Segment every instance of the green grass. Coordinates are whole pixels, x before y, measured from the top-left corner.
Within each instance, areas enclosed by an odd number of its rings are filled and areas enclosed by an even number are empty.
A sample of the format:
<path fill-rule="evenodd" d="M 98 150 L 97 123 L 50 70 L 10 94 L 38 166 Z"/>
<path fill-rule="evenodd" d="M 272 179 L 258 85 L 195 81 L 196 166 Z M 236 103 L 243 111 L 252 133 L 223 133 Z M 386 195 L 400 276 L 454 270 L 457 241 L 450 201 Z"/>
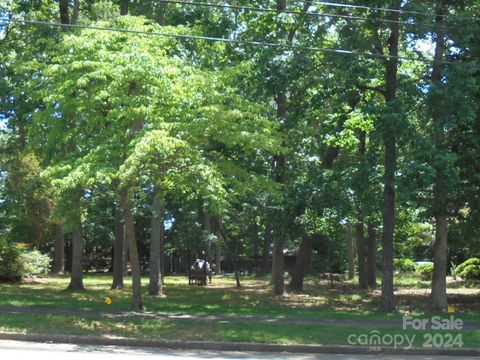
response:
<path fill-rule="evenodd" d="M 177 321 L 168 319 L 124 318 L 109 319 L 101 318 L 94 312 L 86 314 L 55 315 L 55 308 L 92 311 L 130 311 L 130 279 L 126 279 L 127 289 L 110 291 L 111 275 L 86 275 L 84 279 L 86 291 L 76 292 L 65 290 L 69 282 L 68 276 L 54 276 L 37 279 L 20 284 L 0 284 L 0 305 L 31 306 L 51 308 L 53 314 L 0 314 L 0 331 L 50 334 L 54 333 L 104 336 L 143 337 L 151 338 L 253 342 L 292 344 L 347 344 L 347 335 L 367 333 L 375 329 L 343 326 L 335 326 L 335 331 L 329 326 L 313 324 L 242 322 Z M 358 292 L 356 282 L 337 283 L 332 290 L 328 282 L 312 277 L 306 278 L 306 294 L 290 294 L 285 297 L 271 297 L 271 288 L 266 278 L 242 278 L 242 289 L 234 288 L 235 280 L 229 276 L 214 277 L 212 287 L 188 286 L 186 276 L 166 277 L 166 298 L 144 296 L 146 311 L 176 314 L 246 316 L 366 319 L 401 319 L 402 314 L 386 315 L 376 312 L 380 296 L 379 290 Z M 411 277 L 400 277 L 395 286 L 401 291 L 397 297 L 399 310 L 422 317 L 431 317 L 425 307 L 428 295 L 428 284 Z M 467 321 L 480 320 L 478 309 L 478 292 L 461 293 L 455 300 L 461 311 L 455 316 Z M 422 346 L 424 331 L 380 328 L 381 333 L 416 335 L 416 346 Z M 480 331 L 462 330 L 464 346 L 478 346 L 480 342 Z M 107 305 L 104 301 L 106 295 L 112 296 L 113 304 Z M 143 285 L 149 281 L 144 277 Z"/>
<path fill-rule="evenodd" d="M 175 277 L 166 277 L 166 298 L 151 297 L 145 293 L 144 299 L 146 311 L 162 312 L 176 314 L 244 316 L 278 316 L 343 318 L 400 319 L 403 314 L 387 315 L 381 314 L 376 311 L 379 301 L 379 293 L 358 292 L 354 283 L 338 284 L 333 290 L 316 278 L 307 279 L 306 294 L 294 294 L 281 298 L 271 297 L 271 287 L 264 278 L 242 278 L 242 290 L 234 289 L 234 278 L 225 276 L 213 278 L 214 287 L 188 286 L 186 277 L 177 276 Z M 0 285 L 0 305 L 30 306 L 105 311 L 130 311 L 130 279 L 126 279 L 127 289 L 110 291 L 111 275 L 85 275 L 84 282 L 86 290 L 81 292 L 73 292 L 65 290 L 70 279 L 66 276 L 58 276 L 39 279 L 28 283 L 9 285 Z M 417 315 L 431 315 L 425 307 L 426 297 L 403 295 L 399 297 L 399 310 Z M 466 306 L 458 305 L 461 316 L 466 320 L 480 320 L 480 313 L 474 309 L 476 303 L 470 304 Z M 111 296 L 114 302 L 110 305 L 104 304 L 105 295 Z M 413 283 L 416 279 L 402 278 L 404 284 Z M 148 280 L 144 277 L 143 284 L 147 284 Z"/>
<path fill-rule="evenodd" d="M 333 332 L 331 326 L 290 324 L 286 326 L 268 323 L 213 323 L 194 321 L 150 320 L 152 319 L 118 320 L 73 316 L 22 314 L 0 314 L 0 331 L 27 333 L 83 335 L 108 336 L 117 336 L 133 338 L 198 340 L 269 343 L 280 344 L 333 344 L 348 345 L 348 336 L 352 334 L 369 334 L 371 329 L 355 327 L 336 327 Z M 422 346 L 426 331 L 403 330 L 399 328 L 383 328 L 379 330 L 381 334 L 406 334 L 410 336 L 415 335 L 415 346 Z M 462 330 L 461 333 L 465 347 L 477 347 L 480 343 L 480 330 Z M 458 335 L 458 331 L 447 332 Z"/>

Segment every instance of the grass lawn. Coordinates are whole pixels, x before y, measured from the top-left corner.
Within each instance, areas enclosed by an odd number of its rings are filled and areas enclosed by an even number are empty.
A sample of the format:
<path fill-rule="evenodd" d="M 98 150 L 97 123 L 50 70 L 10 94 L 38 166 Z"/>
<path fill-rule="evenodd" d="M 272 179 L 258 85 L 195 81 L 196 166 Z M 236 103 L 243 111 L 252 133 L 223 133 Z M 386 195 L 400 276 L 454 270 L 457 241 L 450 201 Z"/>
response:
<path fill-rule="evenodd" d="M 271 288 L 266 278 L 243 278 L 241 289 L 236 289 L 234 279 L 228 276 L 214 277 L 213 284 L 206 287 L 188 286 L 186 277 L 166 277 L 166 298 L 144 296 L 146 310 L 173 314 L 290 317 L 363 319 L 399 319 L 403 314 L 385 315 L 376 312 L 380 291 L 358 292 L 353 282 L 336 283 L 332 290 L 328 282 L 314 278 L 307 278 L 305 294 L 290 294 L 282 298 L 271 297 Z M 347 344 L 348 335 L 366 333 L 375 329 L 335 326 L 335 331 L 329 326 L 313 324 L 285 324 L 242 322 L 221 322 L 183 321 L 136 318 L 106 319 L 93 316 L 32 314 L 0 314 L 0 331 L 8 331 L 30 333 L 54 333 L 175 339 L 260 342 L 292 344 L 290 343 Z M 111 275 L 86 275 L 84 281 L 86 290 L 82 292 L 65 291 L 69 281 L 68 276 L 53 276 L 25 281 L 21 284 L 0 284 L 0 305 L 32 306 L 103 311 L 130 311 L 130 279 L 126 279 L 127 289 L 110 291 Z M 429 283 L 404 276 L 396 285 L 399 311 L 426 317 L 431 316 L 425 307 L 428 298 Z M 450 285 L 449 298 L 458 308 L 457 317 L 467 321 L 480 321 L 479 305 L 480 290 L 463 288 L 459 282 Z M 465 346 L 480 346 L 480 330 L 465 330 L 461 331 Z M 415 345 L 422 345 L 424 331 L 379 328 L 380 333 L 416 334 Z M 106 295 L 112 296 L 113 304 L 107 305 L 104 301 Z M 149 281 L 144 277 L 143 285 Z"/>
<path fill-rule="evenodd" d="M 283 327 L 277 324 L 241 322 L 229 323 L 222 322 L 218 323 L 195 321 L 151 320 L 146 319 L 138 320 L 129 320 L 95 319 L 76 316 L 24 314 L 0 314 L 0 331 L 27 333 L 80 335 L 115 336 L 134 338 L 167 339 L 181 340 L 247 342 L 285 344 L 330 344 L 347 345 L 349 334 L 368 334 L 373 330 L 359 327 L 336 327 L 334 332 L 331 326 L 319 325 L 289 324 Z M 462 334 L 463 347 L 478 347 L 480 343 L 480 330 L 463 330 L 461 331 L 435 331 L 434 333 L 453 334 Z M 380 328 L 380 334 L 401 334 L 415 337 L 414 346 L 422 346 L 425 340 L 424 335 L 433 331 L 403 330 L 399 328 Z"/>

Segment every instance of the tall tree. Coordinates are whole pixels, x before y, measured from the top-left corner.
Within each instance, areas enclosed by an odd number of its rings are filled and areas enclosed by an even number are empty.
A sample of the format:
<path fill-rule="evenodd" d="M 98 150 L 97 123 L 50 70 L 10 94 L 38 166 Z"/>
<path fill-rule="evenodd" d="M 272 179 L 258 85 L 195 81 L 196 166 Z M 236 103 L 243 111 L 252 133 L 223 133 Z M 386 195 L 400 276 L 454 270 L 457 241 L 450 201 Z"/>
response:
<path fill-rule="evenodd" d="M 65 269 L 64 252 L 65 254 L 65 237 L 62 224 L 55 224 L 55 240 L 54 257 L 54 261 L 53 272 L 59 274 L 64 273 Z"/>
<path fill-rule="evenodd" d="M 120 206 L 116 205 L 114 209 L 114 245 L 113 268 L 113 272 L 112 289 L 120 289 L 124 288 L 124 282 L 125 252 L 125 240 L 124 225 L 122 222 L 122 212 Z"/>
<path fill-rule="evenodd" d="M 81 203 L 83 195 L 83 190 L 80 188 L 75 188 L 69 195 L 72 206 L 72 217 L 70 221 L 73 230 L 71 243 L 72 251 L 71 260 L 72 258 L 71 271 L 71 277 L 68 289 L 75 291 L 84 290 L 83 279 L 83 271 L 82 267 L 83 247 L 82 220 L 82 212 Z"/>
<path fill-rule="evenodd" d="M 396 309 L 393 282 L 393 251 L 394 237 L 395 215 L 395 174 L 397 166 L 397 153 L 396 136 L 394 124 L 394 118 L 388 114 L 385 114 L 383 133 L 384 149 L 385 149 L 384 158 L 383 226 L 382 241 L 382 282 L 381 309 L 386 312 L 392 312 Z M 389 19 L 393 21 L 390 26 L 390 35 L 388 41 L 388 56 L 390 56 L 385 62 L 385 88 L 384 95 L 387 107 L 396 114 L 395 104 L 397 89 L 398 57 L 400 31 L 399 33 L 399 11 L 391 13 Z M 395 0 L 393 9 L 397 10 L 401 10 L 401 0 Z"/>
<path fill-rule="evenodd" d="M 447 217 L 448 213 L 447 204 L 448 185 L 446 169 L 443 161 L 437 161 L 434 165 L 435 173 L 435 180 L 433 192 L 434 197 L 435 239 L 433 253 L 433 259 L 434 265 L 432 277 L 431 294 L 432 307 L 436 309 L 445 310 L 448 306 L 446 286 L 447 264 L 447 244 L 448 226 Z M 431 115 L 433 128 L 434 146 L 439 158 L 446 157 L 445 125 L 442 106 L 438 106 L 443 102 L 439 98 L 443 96 L 441 86 L 442 66 L 444 50 L 445 50 L 444 20 L 445 2 L 442 0 L 437 1 L 436 11 L 437 15 L 435 19 L 436 28 L 435 41 L 434 63 L 431 75 L 431 93 L 430 98 Z"/>
<path fill-rule="evenodd" d="M 143 309 L 142 289 L 141 282 L 141 275 L 138 251 L 135 235 L 135 228 L 131 202 L 129 195 L 128 189 L 121 187 L 119 190 L 120 203 L 125 219 L 125 236 L 129 249 L 131 267 L 132 277 L 132 309 L 135 311 L 139 311 Z"/>
<path fill-rule="evenodd" d="M 69 1 L 67 0 L 59 0 L 59 12 L 60 22 L 63 24 L 68 24 L 70 23 L 69 10 Z"/>
<path fill-rule="evenodd" d="M 153 193 L 151 228 L 151 242 L 149 268 L 149 285 L 148 289 L 149 295 L 164 296 L 162 278 L 163 274 L 162 269 L 162 264 L 164 260 L 162 257 L 162 249 L 164 241 L 165 232 L 164 225 L 164 201 L 158 189 L 155 189 Z"/>
<path fill-rule="evenodd" d="M 368 286 L 373 289 L 376 288 L 376 260 L 377 262 L 376 253 L 376 229 L 375 225 L 373 221 L 369 221 L 367 227 L 367 235 L 368 233 L 367 242 L 367 276 Z"/>

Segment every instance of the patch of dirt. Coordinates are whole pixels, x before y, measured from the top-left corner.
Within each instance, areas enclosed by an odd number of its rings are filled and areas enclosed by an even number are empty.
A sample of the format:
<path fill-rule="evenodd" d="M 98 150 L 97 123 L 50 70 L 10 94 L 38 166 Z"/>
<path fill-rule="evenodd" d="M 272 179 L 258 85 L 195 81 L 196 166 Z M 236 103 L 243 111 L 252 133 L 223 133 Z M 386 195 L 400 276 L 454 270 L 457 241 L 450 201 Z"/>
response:
<path fill-rule="evenodd" d="M 51 279 L 43 277 L 26 277 L 21 280 L 21 284 L 23 285 L 27 285 L 42 284 L 42 285 L 47 284 L 51 282 Z"/>

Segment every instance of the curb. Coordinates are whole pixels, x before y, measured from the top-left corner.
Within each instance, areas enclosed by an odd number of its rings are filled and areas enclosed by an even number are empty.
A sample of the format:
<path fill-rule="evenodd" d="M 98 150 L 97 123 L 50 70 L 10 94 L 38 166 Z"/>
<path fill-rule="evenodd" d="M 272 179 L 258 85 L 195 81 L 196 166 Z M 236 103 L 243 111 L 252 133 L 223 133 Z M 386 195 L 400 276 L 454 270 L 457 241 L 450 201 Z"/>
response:
<path fill-rule="evenodd" d="M 193 341 L 183 340 L 134 339 L 136 338 L 102 337 L 71 335 L 26 334 L 0 332 L 0 340 L 9 340 L 30 342 L 51 343 L 61 343 L 83 345 L 118 346 L 146 348 L 185 350 L 241 351 L 256 352 L 276 352 L 326 354 L 345 354 L 372 355 L 377 354 L 400 355 L 434 355 L 438 356 L 442 355 L 453 356 L 473 356 L 480 357 L 480 348 L 458 348 L 454 349 L 436 348 L 425 348 L 397 349 L 390 347 L 384 347 L 378 350 L 373 350 L 368 347 L 356 346 L 334 345 L 294 345 L 272 344 L 228 342 Z"/>

